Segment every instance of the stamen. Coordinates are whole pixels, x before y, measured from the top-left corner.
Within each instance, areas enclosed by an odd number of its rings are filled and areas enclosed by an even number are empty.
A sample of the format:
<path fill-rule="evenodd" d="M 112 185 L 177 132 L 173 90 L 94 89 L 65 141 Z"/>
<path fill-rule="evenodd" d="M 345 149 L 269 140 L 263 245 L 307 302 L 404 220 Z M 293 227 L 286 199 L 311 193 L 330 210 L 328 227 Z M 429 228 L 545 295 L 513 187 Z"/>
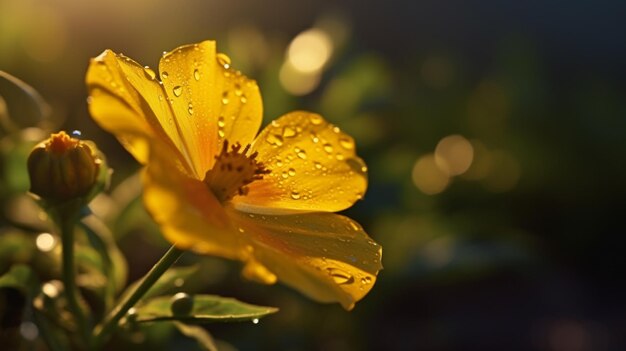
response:
<path fill-rule="evenodd" d="M 250 146 L 248 143 L 240 153 L 241 145 L 238 143 L 233 144 L 229 150 L 229 142 L 225 140 L 220 154 L 216 156 L 216 162 L 212 169 L 206 172 L 204 181 L 221 203 L 230 200 L 236 195 L 245 196 L 249 190 L 247 185 L 256 180 L 262 179 L 264 175 L 269 174 L 270 170 L 265 167 L 264 164 L 256 160 L 258 152 L 254 152 L 251 156 L 247 156 Z"/>

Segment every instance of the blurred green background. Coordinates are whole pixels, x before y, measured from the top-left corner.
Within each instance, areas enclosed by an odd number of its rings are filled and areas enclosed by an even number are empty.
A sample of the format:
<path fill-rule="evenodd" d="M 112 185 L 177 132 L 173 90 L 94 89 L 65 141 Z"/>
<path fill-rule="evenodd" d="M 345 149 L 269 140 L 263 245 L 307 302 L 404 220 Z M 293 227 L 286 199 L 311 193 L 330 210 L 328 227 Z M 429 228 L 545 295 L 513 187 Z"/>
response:
<path fill-rule="evenodd" d="M 212 0 L 156 1 L 0 0 L 0 68 L 34 86 L 49 104 L 51 114 L 44 120 L 29 120 L 12 111 L 13 122 L 23 128 L 37 126 L 46 130 L 81 130 L 84 138 L 96 141 L 114 170 L 111 193 L 94 203 L 95 212 L 111 218 L 133 280 L 145 273 L 167 247 L 137 201 L 125 199 L 139 187 L 130 177 L 140 168 L 114 138 L 100 130 L 88 116 L 84 78 L 89 59 L 109 48 L 155 68 L 162 51 L 207 39 L 218 39 L 218 49 L 231 57 L 234 67 L 260 82 L 266 123 L 295 108 L 317 111 L 355 137 L 359 154 L 369 166 L 369 188 L 365 198 L 348 211 L 384 249 L 383 270 L 373 291 L 349 313 L 337 305 L 319 305 L 284 287 L 251 284 L 240 277 L 236 263 L 187 254 L 180 264 L 201 263 L 204 274 L 194 283 L 196 289 L 281 308 L 280 312 L 255 324 L 209 325 L 213 336 L 243 350 L 618 350 L 626 348 L 626 305 L 623 301 L 624 254 L 623 203 L 625 198 L 626 76 L 626 3 L 615 1 L 402 1 L 216 1 Z M 5 132 L 3 136 L 2 201 L 0 271 L 17 261 L 41 266 L 43 276 L 55 276 L 35 249 L 18 255 L 8 249 L 7 239 L 17 228 L 34 242 L 38 235 L 22 192 L 29 185 L 18 165 L 27 147 Z M 196 345 L 170 331 L 149 330 L 148 343 L 153 350 L 192 349 Z M 35 129 L 24 130 L 22 139 L 38 141 L 45 135 Z M 121 216 L 113 215 L 116 201 L 134 201 Z M 131 349 L 138 338 L 118 341 L 118 347 Z"/>

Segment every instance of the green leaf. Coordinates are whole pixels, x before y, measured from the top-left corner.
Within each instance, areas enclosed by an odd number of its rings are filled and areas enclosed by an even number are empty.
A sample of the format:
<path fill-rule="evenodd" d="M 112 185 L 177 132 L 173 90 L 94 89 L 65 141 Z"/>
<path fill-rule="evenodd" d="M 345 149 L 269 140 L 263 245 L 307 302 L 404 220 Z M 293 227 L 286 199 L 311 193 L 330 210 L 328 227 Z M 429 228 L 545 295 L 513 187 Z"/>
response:
<path fill-rule="evenodd" d="M 22 264 L 17 264 L 12 266 L 9 271 L 0 277 L 0 288 L 13 288 L 19 290 L 25 294 L 33 296 L 39 289 L 38 279 L 32 269 L 26 265 Z"/>
<path fill-rule="evenodd" d="M 187 267 L 176 267 L 168 269 L 150 289 L 146 293 L 142 298 L 143 301 L 153 297 L 177 291 L 184 285 L 187 279 L 197 272 L 197 266 L 189 266 Z M 120 299 L 120 301 L 125 299 L 126 295 L 135 290 L 136 287 L 141 283 L 141 278 L 140 280 L 133 282 L 126 290 Z"/>
<path fill-rule="evenodd" d="M 190 338 L 195 339 L 198 343 L 204 350 L 211 351 L 216 351 L 218 350 L 214 340 L 210 333 L 201 327 L 188 325 L 178 322 L 174 322 L 174 324 L 181 333 L 186 336 Z"/>
<path fill-rule="evenodd" d="M 172 321 L 176 320 L 188 323 L 234 322 L 237 321 L 253 321 L 278 311 L 275 307 L 258 306 L 245 303 L 232 298 L 226 298 L 214 295 L 195 295 L 192 310 L 188 315 L 174 315 L 171 310 L 172 300 L 172 296 L 166 296 L 154 298 L 148 301 L 144 304 L 136 308 L 137 317 L 135 321 L 140 322 Z"/>

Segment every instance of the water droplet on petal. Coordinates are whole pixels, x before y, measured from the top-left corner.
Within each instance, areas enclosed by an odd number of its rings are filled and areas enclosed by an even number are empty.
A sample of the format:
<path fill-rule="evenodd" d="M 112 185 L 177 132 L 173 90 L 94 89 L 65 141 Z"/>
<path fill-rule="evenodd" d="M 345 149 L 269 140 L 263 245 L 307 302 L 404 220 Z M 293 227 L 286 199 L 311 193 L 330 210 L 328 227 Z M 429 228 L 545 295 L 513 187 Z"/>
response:
<path fill-rule="evenodd" d="M 267 142 L 272 145 L 278 147 L 283 145 L 283 139 L 281 135 L 274 134 L 269 132 L 266 138 L 266 142 Z"/>
<path fill-rule="evenodd" d="M 293 137 L 296 135 L 296 131 L 292 128 L 288 126 L 287 126 L 283 128 L 283 137 Z"/>
<path fill-rule="evenodd" d="M 291 193 L 291 198 L 295 200 L 297 200 L 301 198 L 301 196 L 299 192 L 293 191 Z"/>
<path fill-rule="evenodd" d="M 288 173 L 289 176 L 295 176 L 296 174 L 296 173 L 295 169 L 291 168 L 289 168 Z"/>
<path fill-rule="evenodd" d="M 163 79 L 167 79 L 169 75 L 168 72 L 165 71 L 161 73 L 162 80 Z"/>
<path fill-rule="evenodd" d="M 296 147 L 294 150 L 299 158 L 302 159 L 306 159 L 307 157 L 306 152 L 303 150 Z"/>
<path fill-rule="evenodd" d="M 201 80 L 200 79 L 200 73 L 198 69 L 195 69 L 193 75 L 194 73 L 194 79 L 197 81 Z"/>
<path fill-rule="evenodd" d="M 226 54 L 222 53 L 218 53 L 216 56 L 217 61 L 220 65 L 226 69 L 230 68 L 231 60 Z"/>
<path fill-rule="evenodd" d="M 193 113 L 193 107 L 192 103 L 189 103 L 188 106 L 188 112 L 191 116 Z"/>
<path fill-rule="evenodd" d="M 354 148 L 354 143 L 350 138 L 346 137 L 341 137 L 339 140 L 340 145 L 345 149 L 348 150 L 350 150 Z"/>
<path fill-rule="evenodd" d="M 156 74 L 149 66 L 145 66 L 144 68 L 144 72 L 146 76 L 149 80 L 153 80 L 156 78 Z"/>
<path fill-rule="evenodd" d="M 323 121 L 322 117 L 318 115 L 312 114 L 314 115 L 310 115 L 310 122 L 315 125 L 318 125 L 322 123 Z"/>
<path fill-rule="evenodd" d="M 316 169 L 321 169 L 322 167 L 321 163 L 316 161 L 315 160 L 314 165 Z"/>
<path fill-rule="evenodd" d="M 176 97 L 182 96 L 181 95 L 183 90 L 181 86 L 176 86 L 173 88 L 173 92 Z"/>
<path fill-rule="evenodd" d="M 218 119 L 218 126 L 219 128 L 223 128 L 225 125 L 225 118 L 223 116 L 219 116 Z"/>
<path fill-rule="evenodd" d="M 331 154 L 333 152 L 333 148 L 331 144 L 327 143 L 326 142 L 323 146 L 325 152 L 328 152 L 326 153 Z"/>
<path fill-rule="evenodd" d="M 259 323 L 259 319 L 257 318 L 256 318 L 252 320 L 253 325 L 254 324 L 258 324 Z"/>
<path fill-rule="evenodd" d="M 342 270 L 335 268 L 327 268 L 328 273 L 330 274 L 334 281 L 336 283 L 340 285 L 351 284 L 354 282 L 354 277 L 350 274 Z"/>

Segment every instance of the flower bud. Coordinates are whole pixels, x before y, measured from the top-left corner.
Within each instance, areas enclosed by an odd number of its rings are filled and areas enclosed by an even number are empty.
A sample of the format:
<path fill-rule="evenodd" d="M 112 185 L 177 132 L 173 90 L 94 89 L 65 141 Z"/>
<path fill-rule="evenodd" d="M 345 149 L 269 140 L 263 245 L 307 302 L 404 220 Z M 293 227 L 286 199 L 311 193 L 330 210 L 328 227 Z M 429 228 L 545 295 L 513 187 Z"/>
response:
<path fill-rule="evenodd" d="M 38 144 L 31 152 L 28 159 L 28 169 L 31 185 L 30 192 L 47 201 L 60 202 L 87 196 L 97 184 L 102 160 L 96 153 L 93 147 L 86 142 L 72 138 L 63 131 L 56 134 L 52 134 L 50 138 Z"/>

